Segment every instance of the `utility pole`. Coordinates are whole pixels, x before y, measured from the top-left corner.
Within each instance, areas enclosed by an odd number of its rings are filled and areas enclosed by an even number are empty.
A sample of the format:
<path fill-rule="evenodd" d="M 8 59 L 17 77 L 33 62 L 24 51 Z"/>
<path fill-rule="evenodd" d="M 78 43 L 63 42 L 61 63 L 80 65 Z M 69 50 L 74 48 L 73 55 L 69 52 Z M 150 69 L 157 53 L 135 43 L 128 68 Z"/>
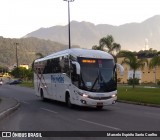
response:
<path fill-rule="evenodd" d="M 20 43 L 15 42 L 17 43 L 14 43 L 16 48 L 16 64 L 17 66 L 16 70 L 17 68 L 17 73 L 16 77 L 19 77 L 19 70 L 18 66 L 19 68 L 18 59 L 18 48 L 17 48 L 19 44 Z"/>
<path fill-rule="evenodd" d="M 63 0 L 68 2 L 68 38 L 69 46 L 69 50 L 71 47 L 71 43 L 70 30 L 70 7 L 69 3 L 75 1 L 73 0 Z"/>
<path fill-rule="evenodd" d="M 15 43 L 16 49 L 16 64 L 18 69 L 18 64 L 19 66 L 18 61 L 18 52 L 17 48 L 19 44 L 20 43 Z"/>

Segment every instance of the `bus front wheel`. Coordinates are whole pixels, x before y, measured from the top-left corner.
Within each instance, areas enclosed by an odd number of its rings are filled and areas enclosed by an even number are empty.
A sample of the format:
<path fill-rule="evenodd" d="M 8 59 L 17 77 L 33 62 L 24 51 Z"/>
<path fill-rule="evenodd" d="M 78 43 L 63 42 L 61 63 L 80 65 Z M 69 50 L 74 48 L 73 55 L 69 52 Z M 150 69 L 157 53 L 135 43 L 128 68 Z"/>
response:
<path fill-rule="evenodd" d="M 68 94 L 66 94 L 66 103 L 69 108 L 72 108 L 72 104 L 70 100 L 70 95 Z"/>

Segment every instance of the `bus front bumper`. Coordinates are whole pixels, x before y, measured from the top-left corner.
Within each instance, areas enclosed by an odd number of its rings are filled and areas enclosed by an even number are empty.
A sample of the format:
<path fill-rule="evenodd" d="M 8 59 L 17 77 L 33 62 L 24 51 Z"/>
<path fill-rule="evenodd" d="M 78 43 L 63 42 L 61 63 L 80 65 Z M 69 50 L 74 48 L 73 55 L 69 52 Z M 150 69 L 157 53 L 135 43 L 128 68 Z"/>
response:
<path fill-rule="evenodd" d="M 86 98 L 82 97 L 80 99 L 78 103 L 79 106 L 94 106 L 92 107 L 105 106 L 115 104 L 117 99 L 117 96 L 113 97 L 109 99 L 101 99 L 103 100 L 99 99 L 99 100 L 87 98 L 86 96 Z"/>

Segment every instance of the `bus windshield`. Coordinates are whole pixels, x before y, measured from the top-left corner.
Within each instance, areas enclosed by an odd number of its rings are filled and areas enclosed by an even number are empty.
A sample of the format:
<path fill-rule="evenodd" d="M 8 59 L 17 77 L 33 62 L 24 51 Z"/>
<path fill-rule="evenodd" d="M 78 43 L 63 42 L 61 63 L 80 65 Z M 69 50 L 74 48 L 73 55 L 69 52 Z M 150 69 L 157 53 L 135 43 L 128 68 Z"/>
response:
<path fill-rule="evenodd" d="M 117 89 L 116 78 L 116 73 L 115 64 L 113 59 L 97 59 L 83 58 L 79 58 L 78 60 L 81 66 L 80 84 L 80 88 L 84 90 L 95 92 L 109 92 L 113 91 Z"/>

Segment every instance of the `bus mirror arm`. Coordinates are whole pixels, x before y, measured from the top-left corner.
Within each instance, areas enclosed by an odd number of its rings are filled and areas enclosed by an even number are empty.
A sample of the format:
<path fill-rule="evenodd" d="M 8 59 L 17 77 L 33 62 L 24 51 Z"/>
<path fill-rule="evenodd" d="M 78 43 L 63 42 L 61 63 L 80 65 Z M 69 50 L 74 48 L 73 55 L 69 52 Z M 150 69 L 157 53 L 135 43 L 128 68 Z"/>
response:
<path fill-rule="evenodd" d="M 124 74 L 124 67 L 120 64 L 116 63 L 117 69 L 118 67 L 120 71 L 120 75 L 123 76 Z"/>
<path fill-rule="evenodd" d="M 72 65 L 73 63 L 76 67 L 76 74 L 80 75 L 80 66 L 78 62 L 74 61 L 72 61 Z"/>

